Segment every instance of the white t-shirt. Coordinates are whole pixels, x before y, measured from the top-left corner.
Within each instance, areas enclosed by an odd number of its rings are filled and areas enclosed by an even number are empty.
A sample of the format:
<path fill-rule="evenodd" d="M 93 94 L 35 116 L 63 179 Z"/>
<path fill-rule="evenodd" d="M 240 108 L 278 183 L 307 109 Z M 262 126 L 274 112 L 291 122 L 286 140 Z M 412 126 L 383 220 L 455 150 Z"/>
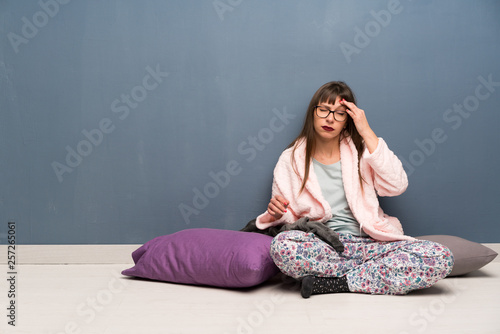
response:
<path fill-rule="evenodd" d="M 338 233 L 351 234 L 364 237 L 369 237 L 360 227 L 360 224 L 356 221 L 348 204 L 345 193 L 342 178 L 341 161 L 330 165 L 324 165 L 313 158 L 313 164 L 314 170 L 319 182 L 323 196 L 330 205 L 333 216 L 326 224 L 329 227 Z"/>

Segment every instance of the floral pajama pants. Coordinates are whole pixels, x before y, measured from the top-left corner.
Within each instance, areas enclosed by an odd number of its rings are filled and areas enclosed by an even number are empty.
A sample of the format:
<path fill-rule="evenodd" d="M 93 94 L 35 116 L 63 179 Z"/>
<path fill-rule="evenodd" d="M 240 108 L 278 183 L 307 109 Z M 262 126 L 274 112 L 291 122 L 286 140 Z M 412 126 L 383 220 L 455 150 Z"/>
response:
<path fill-rule="evenodd" d="M 272 241 L 270 254 L 276 264 L 284 274 L 299 279 L 309 275 L 320 277 L 337 277 L 346 276 L 350 291 L 374 294 L 405 294 L 413 290 L 429 287 L 450 273 L 454 263 L 453 255 L 447 247 L 434 242 L 421 240 L 409 241 L 380 242 L 370 238 L 359 237 L 348 234 L 338 234 L 345 248 L 344 252 L 340 255 L 330 246 L 311 233 L 306 233 L 302 231 L 287 231 L 279 234 Z"/>

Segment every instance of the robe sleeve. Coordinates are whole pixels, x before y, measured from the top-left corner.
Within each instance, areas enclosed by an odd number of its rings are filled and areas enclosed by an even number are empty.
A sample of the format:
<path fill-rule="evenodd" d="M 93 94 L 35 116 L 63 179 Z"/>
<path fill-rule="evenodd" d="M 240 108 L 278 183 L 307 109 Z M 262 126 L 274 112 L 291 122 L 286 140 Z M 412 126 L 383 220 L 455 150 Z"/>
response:
<path fill-rule="evenodd" d="M 373 174 L 374 186 L 379 196 L 396 196 L 401 194 L 408 188 L 408 179 L 401 162 L 398 158 L 388 147 L 385 141 L 381 137 L 379 140 L 378 145 L 374 152 L 370 154 L 368 150 L 364 151 L 363 158 L 367 164 L 371 167 Z"/>

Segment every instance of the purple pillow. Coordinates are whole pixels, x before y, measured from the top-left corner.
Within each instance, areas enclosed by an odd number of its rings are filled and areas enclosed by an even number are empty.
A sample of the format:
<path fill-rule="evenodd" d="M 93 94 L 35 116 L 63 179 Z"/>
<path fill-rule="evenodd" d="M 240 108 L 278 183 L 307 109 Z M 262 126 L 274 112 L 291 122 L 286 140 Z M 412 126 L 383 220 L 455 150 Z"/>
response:
<path fill-rule="evenodd" d="M 122 272 L 123 275 L 132 276 L 168 282 L 234 288 L 251 287 L 259 284 L 276 275 L 279 271 L 269 254 L 272 237 L 256 233 L 202 228 L 184 230 L 168 235 L 158 237 L 149 241 L 132 253 L 135 266 Z"/>

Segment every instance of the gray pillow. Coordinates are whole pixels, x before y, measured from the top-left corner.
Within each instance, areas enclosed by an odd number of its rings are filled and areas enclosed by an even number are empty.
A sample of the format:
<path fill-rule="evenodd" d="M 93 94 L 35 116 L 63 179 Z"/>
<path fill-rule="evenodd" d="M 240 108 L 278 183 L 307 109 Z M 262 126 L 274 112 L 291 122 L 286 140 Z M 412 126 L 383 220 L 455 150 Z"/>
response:
<path fill-rule="evenodd" d="M 443 245 L 449 248 L 453 254 L 455 261 L 454 267 L 448 277 L 464 275 L 480 268 L 492 261 L 498 254 L 497 252 L 479 243 L 473 242 L 456 236 L 444 235 L 428 235 L 416 237 L 417 239 L 433 241 Z"/>

